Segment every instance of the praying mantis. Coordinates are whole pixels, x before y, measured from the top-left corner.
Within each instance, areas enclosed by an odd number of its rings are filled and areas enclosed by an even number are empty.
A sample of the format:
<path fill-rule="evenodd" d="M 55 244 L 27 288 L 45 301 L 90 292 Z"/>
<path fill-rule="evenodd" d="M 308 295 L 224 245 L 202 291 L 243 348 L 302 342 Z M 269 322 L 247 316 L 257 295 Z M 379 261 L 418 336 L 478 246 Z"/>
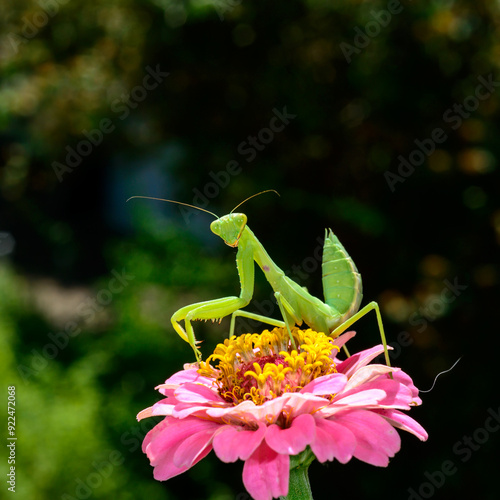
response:
<path fill-rule="evenodd" d="M 238 205 L 227 215 L 220 217 L 207 210 L 180 202 L 142 196 L 134 196 L 127 201 L 133 198 L 143 198 L 170 202 L 187 206 L 207 212 L 217 218 L 210 225 L 211 231 L 218 236 L 229 246 L 237 249 L 236 264 L 241 286 L 240 295 L 227 297 L 195 303 L 181 308 L 172 315 L 171 320 L 172 326 L 181 338 L 189 343 L 194 352 L 198 365 L 201 360 L 201 353 L 198 348 L 192 324 L 196 320 L 219 320 L 231 314 L 230 337 L 234 334 L 236 316 L 249 318 L 275 326 L 287 328 L 293 346 L 295 347 L 291 327 L 305 323 L 315 331 L 326 333 L 335 338 L 370 311 L 375 310 L 379 330 L 384 349 L 386 364 L 390 366 L 386 339 L 381 316 L 378 304 L 374 300 L 359 310 L 362 298 L 362 280 L 354 262 L 331 229 L 325 230 L 322 264 L 322 279 L 325 302 L 312 295 L 304 288 L 291 279 L 276 265 L 247 224 L 247 215 L 233 212 L 244 203 L 255 196 L 275 190 L 267 190 L 249 197 Z M 253 295 L 255 263 L 260 267 L 273 290 L 283 321 L 242 310 L 250 303 Z M 184 329 L 179 323 L 184 320 Z"/>

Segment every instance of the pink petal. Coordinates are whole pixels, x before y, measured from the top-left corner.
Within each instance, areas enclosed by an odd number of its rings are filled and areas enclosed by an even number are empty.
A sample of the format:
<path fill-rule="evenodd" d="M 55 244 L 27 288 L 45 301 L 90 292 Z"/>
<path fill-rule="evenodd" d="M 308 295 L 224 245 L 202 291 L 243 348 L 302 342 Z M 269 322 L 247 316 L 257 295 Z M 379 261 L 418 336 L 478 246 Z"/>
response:
<path fill-rule="evenodd" d="M 417 422 L 406 414 L 396 410 L 386 409 L 388 410 L 382 409 L 384 410 L 376 410 L 376 413 L 384 417 L 392 425 L 396 427 L 409 432 L 413 434 L 417 437 L 422 441 L 426 441 L 428 438 L 428 434 L 422 426 Z"/>
<path fill-rule="evenodd" d="M 289 467 L 290 460 L 288 455 L 279 454 L 274 451 L 263 441 L 250 458 L 246 460 L 243 469 L 243 482 L 247 491 L 248 491 L 254 500 L 270 500 L 288 494 Z"/>
<path fill-rule="evenodd" d="M 343 390 L 347 382 L 347 378 L 344 374 L 338 373 L 327 375 L 316 378 L 306 385 L 301 389 L 300 393 L 308 393 L 318 395 L 328 395 L 337 393 Z"/>
<path fill-rule="evenodd" d="M 216 454 L 220 460 L 227 463 L 234 462 L 238 459 L 245 461 L 249 458 L 262 441 L 266 432 L 267 427 L 262 423 L 257 430 L 247 430 L 238 426 L 223 426 L 215 436 L 213 442 L 213 447 Z"/>
<path fill-rule="evenodd" d="M 269 401 L 261 405 L 256 405 L 251 401 L 245 401 L 235 406 L 224 408 L 211 408 L 206 410 L 206 414 L 212 418 L 223 419 L 226 421 L 239 422 L 243 424 L 258 424 L 260 422 L 266 422 L 270 424 L 275 422 L 281 414 L 285 405 L 287 404 L 289 398 L 288 394 L 283 396 Z"/>
<path fill-rule="evenodd" d="M 353 456 L 361 460 L 376 466 L 387 466 L 390 458 L 400 449 L 400 438 L 396 430 L 386 421 L 380 416 L 370 411 L 347 411 L 345 414 L 335 416 L 335 421 L 349 429 L 355 436 L 357 443 Z"/>
<path fill-rule="evenodd" d="M 159 459 L 154 468 L 153 475 L 154 479 L 161 481 L 167 480 L 178 475 L 183 473 L 193 466 L 201 460 L 210 453 L 212 447 L 207 447 L 197 458 L 191 465 L 192 466 L 176 467 L 174 464 L 173 457 L 175 450 L 169 450 L 163 455 Z"/>
<path fill-rule="evenodd" d="M 236 406 L 232 406 L 227 403 L 227 408 L 207 408 L 205 414 L 210 417 L 233 423 L 240 422 L 245 425 L 252 424 L 257 425 L 261 422 L 265 422 L 269 424 L 276 422 L 283 412 L 287 413 L 292 418 L 303 413 L 312 413 L 330 404 L 330 401 L 324 398 L 310 394 L 292 393 L 287 393 L 278 398 L 268 401 L 261 405 L 256 405 L 251 401 L 244 401 Z M 177 407 L 172 415 L 176 416 Z"/>
<path fill-rule="evenodd" d="M 288 414 L 290 418 L 294 418 L 302 414 L 312 414 L 329 405 L 330 401 L 325 398 L 306 393 L 292 393 L 284 396 L 288 398 L 285 406 L 284 404 L 283 410 Z"/>
<path fill-rule="evenodd" d="M 400 370 L 393 373 L 393 378 L 408 387 L 412 392 L 414 405 L 418 405 L 423 404 L 421 400 L 418 396 L 419 392 L 415 385 L 414 385 L 412 380 L 410 376 L 401 370 Z"/>
<path fill-rule="evenodd" d="M 412 401 L 412 394 L 410 389 L 406 386 L 392 379 L 382 379 L 366 384 L 367 387 L 376 387 L 383 390 L 385 392 L 386 396 L 378 403 L 380 407 L 391 408 L 410 409 L 410 404 Z"/>
<path fill-rule="evenodd" d="M 219 424 L 211 422 L 206 423 L 210 424 L 206 430 L 197 433 L 185 439 L 177 448 L 174 454 L 173 459 L 174 465 L 178 467 L 190 467 L 195 463 L 200 460 L 199 456 L 209 447 L 209 451 L 212 449 L 211 442 L 216 431 L 220 428 Z"/>
<path fill-rule="evenodd" d="M 226 403 L 226 401 L 215 391 L 202 384 L 186 383 L 175 390 L 175 396 L 179 402 L 188 403 L 210 403 L 214 402 L 219 403 Z"/>
<path fill-rule="evenodd" d="M 139 421 L 145 418 L 152 416 L 152 411 L 153 407 L 148 407 L 137 414 L 137 420 Z"/>
<path fill-rule="evenodd" d="M 195 432 L 203 431 L 206 426 L 207 422 L 192 419 L 181 421 L 167 417 L 153 428 L 146 436 L 143 443 L 143 450 L 147 455 L 154 469 L 154 478 L 161 481 L 171 478 L 184 472 L 200 460 L 210 452 L 211 447 L 207 447 L 198 454 L 193 462 L 188 466 L 179 467 L 175 464 L 173 459 L 176 451 L 186 437 Z M 214 425 L 211 421 L 209 425 Z"/>
<path fill-rule="evenodd" d="M 368 406 L 377 405 L 379 401 L 386 397 L 384 390 L 377 388 L 373 388 L 371 389 L 367 388 L 352 393 L 339 395 L 334 398 L 333 406 L 347 406 L 351 407 L 358 406 Z"/>
<path fill-rule="evenodd" d="M 290 427 L 285 429 L 274 424 L 268 427 L 265 437 L 266 443 L 275 451 L 281 454 L 296 455 L 303 451 L 306 447 L 314 441 L 315 437 L 315 420 L 310 414 L 303 414 L 294 419 Z"/>
<path fill-rule="evenodd" d="M 387 379 L 387 374 L 402 371 L 398 368 L 387 367 L 386 365 L 376 365 L 369 365 L 359 368 L 351 377 L 348 381 L 344 390 L 348 391 L 363 384 L 367 383 L 380 378 Z"/>
<path fill-rule="evenodd" d="M 357 442 L 352 432 L 345 427 L 332 420 L 318 418 L 316 421 L 316 440 L 311 444 L 311 448 L 316 457 L 320 462 L 331 461 L 335 458 L 342 463 L 346 463 L 352 458 Z"/>
<path fill-rule="evenodd" d="M 356 335 L 356 331 L 347 331 L 349 332 L 342 333 L 340 336 L 333 340 L 333 344 L 339 346 L 337 347 L 342 347 L 345 343 Z"/>
<path fill-rule="evenodd" d="M 337 365 L 337 372 L 346 374 L 349 378 L 357 370 L 363 366 L 367 365 L 371 361 L 379 355 L 384 352 L 382 344 L 372 348 L 362 351 L 351 356 L 341 363 Z"/>
<path fill-rule="evenodd" d="M 304 413 L 313 413 L 330 404 L 330 400 L 309 394 L 291 393 L 286 393 L 280 397 L 266 402 L 261 405 L 256 405 L 251 401 L 245 401 L 235 406 L 231 406 L 228 402 L 226 408 L 208 408 L 205 412 L 207 416 L 225 421 L 230 421 L 233 423 L 240 422 L 245 425 L 252 424 L 257 425 L 261 422 L 265 422 L 269 424 L 276 422 L 283 412 L 288 414 L 292 418 Z"/>
<path fill-rule="evenodd" d="M 168 379 L 167 379 L 165 383 L 157 386 L 156 389 L 165 396 L 169 396 L 171 392 L 181 385 L 188 382 L 193 383 L 202 384 L 208 387 L 212 387 L 213 382 L 210 378 L 204 377 L 199 374 L 197 369 L 190 369 L 177 372 Z"/>
<path fill-rule="evenodd" d="M 181 420 L 167 417 L 148 433 L 143 443 L 143 450 L 151 461 L 151 465 L 155 466 L 161 462 L 168 461 L 172 461 L 173 455 L 182 442 L 197 433 L 212 429 L 217 430 L 214 428 L 220 424 L 191 417 Z M 166 476 L 163 480 L 169 478 Z M 178 467 L 174 464 L 175 468 Z"/>
<path fill-rule="evenodd" d="M 146 435 L 143 441 L 142 446 L 142 450 L 145 454 L 148 446 L 158 435 L 166 430 L 175 420 L 166 418 L 160 422 L 149 431 Z"/>
<path fill-rule="evenodd" d="M 172 398 L 174 397 L 175 391 L 179 386 L 175 385 L 162 384 L 155 387 L 156 391 L 157 390 L 163 395 L 167 397 Z"/>
<path fill-rule="evenodd" d="M 201 384 L 211 387 L 213 383 L 213 380 L 209 378 L 200 375 L 197 368 L 192 369 L 184 370 L 177 372 L 165 381 L 165 384 L 170 385 L 180 385 L 189 382 Z"/>
<path fill-rule="evenodd" d="M 141 411 L 137 416 L 138 420 L 152 416 L 156 416 L 160 415 L 167 416 L 171 416 L 174 408 L 174 405 L 170 403 L 170 399 L 168 398 L 155 403 L 153 406 Z"/>
<path fill-rule="evenodd" d="M 196 416 L 202 418 L 207 415 L 208 410 L 214 408 L 209 404 L 198 404 L 180 403 L 175 406 L 172 412 L 172 416 L 179 419 L 183 419 L 189 416 Z M 227 402 L 225 405 L 227 407 L 231 405 Z"/>
<path fill-rule="evenodd" d="M 338 395 L 333 401 L 334 405 L 341 404 L 345 405 L 347 400 L 351 406 L 353 397 L 355 401 L 359 397 L 361 402 L 364 394 L 368 395 L 376 391 L 382 391 L 383 395 L 377 401 L 370 403 L 367 397 L 366 406 L 387 407 L 396 407 L 402 409 L 410 409 L 410 404 L 412 400 L 411 390 L 404 385 L 394 380 L 386 378 L 382 378 L 371 382 L 366 383 L 351 390 Z"/>

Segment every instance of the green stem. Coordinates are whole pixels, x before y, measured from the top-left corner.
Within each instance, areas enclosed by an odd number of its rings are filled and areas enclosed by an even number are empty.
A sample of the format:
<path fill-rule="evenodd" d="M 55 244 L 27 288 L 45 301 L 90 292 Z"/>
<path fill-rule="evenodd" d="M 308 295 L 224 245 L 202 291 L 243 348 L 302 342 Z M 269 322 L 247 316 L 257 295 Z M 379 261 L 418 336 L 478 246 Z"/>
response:
<path fill-rule="evenodd" d="M 289 489 L 287 497 L 280 497 L 281 500 L 313 500 L 312 493 L 309 481 L 308 474 L 308 467 L 298 467 L 290 470 L 289 485 Z"/>
<path fill-rule="evenodd" d="M 315 458 L 309 448 L 298 456 L 292 457 L 290 470 L 288 495 L 285 497 L 280 497 L 280 500 L 313 500 L 312 493 L 308 476 L 308 470 L 309 466 Z"/>

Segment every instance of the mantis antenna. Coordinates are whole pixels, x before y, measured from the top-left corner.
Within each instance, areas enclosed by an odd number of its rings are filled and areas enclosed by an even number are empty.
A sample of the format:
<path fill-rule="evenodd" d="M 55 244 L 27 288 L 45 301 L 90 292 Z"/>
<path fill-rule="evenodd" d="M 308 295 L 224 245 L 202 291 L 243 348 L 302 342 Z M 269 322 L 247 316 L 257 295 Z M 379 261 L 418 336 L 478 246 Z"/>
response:
<path fill-rule="evenodd" d="M 230 214 L 232 213 L 239 207 L 247 201 L 254 197 L 255 197 L 268 192 L 273 192 L 280 196 L 278 192 L 275 190 L 272 189 L 268 190 L 262 191 L 251 196 L 246 199 L 240 203 L 235 207 L 231 210 Z"/>
<path fill-rule="evenodd" d="M 419 392 L 423 393 L 427 393 L 431 392 L 434 387 L 438 377 L 441 375 L 450 371 L 455 367 L 462 358 L 461 356 L 453 365 L 452 367 L 447 370 L 441 372 L 437 374 L 432 385 L 432 387 L 428 390 L 420 390 Z"/>
<path fill-rule="evenodd" d="M 210 214 L 214 216 L 215 218 L 220 219 L 217 215 L 212 212 L 196 206 L 185 203 L 172 200 L 159 198 L 144 196 L 132 196 L 125 201 L 127 202 L 136 198 L 147 199 L 160 201 L 169 202 L 173 203 L 190 207 Z"/>

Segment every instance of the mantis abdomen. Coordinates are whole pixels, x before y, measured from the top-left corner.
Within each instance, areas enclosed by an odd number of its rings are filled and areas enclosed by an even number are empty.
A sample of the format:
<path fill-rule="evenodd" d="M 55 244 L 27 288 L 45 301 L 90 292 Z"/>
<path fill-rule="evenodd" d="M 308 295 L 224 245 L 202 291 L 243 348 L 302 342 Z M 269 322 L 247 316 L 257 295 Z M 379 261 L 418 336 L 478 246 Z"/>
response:
<path fill-rule="evenodd" d="M 360 306 L 362 298 L 362 280 L 354 262 L 336 236 L 331 230 L 325 230 L 325 239 L 323 251 L 322 272 L 322 278 L 325 303 L 337 311 L 340 315 L 337 326 L 341 324 L 348 318 L 357 312 Z"/>

